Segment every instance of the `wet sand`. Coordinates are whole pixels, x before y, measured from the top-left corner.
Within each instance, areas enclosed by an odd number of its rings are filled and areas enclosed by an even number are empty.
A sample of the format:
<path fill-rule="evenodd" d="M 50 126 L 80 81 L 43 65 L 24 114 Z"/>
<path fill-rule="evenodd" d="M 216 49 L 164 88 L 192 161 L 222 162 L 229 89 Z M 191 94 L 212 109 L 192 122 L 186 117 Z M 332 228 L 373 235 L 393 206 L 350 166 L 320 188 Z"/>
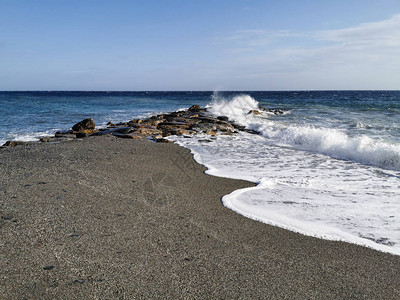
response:
<path fill-rule="evenodd" d="M 143 140 L 127 140 L 109 136 L 102 136 L 64 143 L 21 146 L 0 150 L 0 299 L 139 299 L 143 298 L 190 299 L 400 299 L 400 257 L 347 243 L 327 241 L 301 235 L 245 218 L 222 206 L 220 198 L 236 189 L 252 186 L 247 182 L 204 175 L 205 168 L 194 162 L 189 151 L 176 145 L 155 143 Z"/>

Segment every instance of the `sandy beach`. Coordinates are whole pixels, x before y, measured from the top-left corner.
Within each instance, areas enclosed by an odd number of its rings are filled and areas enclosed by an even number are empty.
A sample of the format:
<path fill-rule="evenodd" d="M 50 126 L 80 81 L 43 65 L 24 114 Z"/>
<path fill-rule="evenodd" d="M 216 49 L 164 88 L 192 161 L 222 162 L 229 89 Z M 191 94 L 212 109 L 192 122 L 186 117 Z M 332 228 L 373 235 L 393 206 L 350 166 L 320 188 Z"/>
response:
<path fill-rule="evenodd" d="M 189 151 L 171 143 L 156 143 L 144 140 L 130 140 L 109 136 L 102 136 L 62 143 L 48 144 L 44 143 L 0 149 L 0 299 L 264 299 L 400 299 L 400 257 L 347 243 L 328 241 L 301 235 L 245 218 L 222 206 L 221 197 L 237 189 L 252 186 L 249 182 L 214 177 L 204 174 L 205 168 L 194 161 Z"/>

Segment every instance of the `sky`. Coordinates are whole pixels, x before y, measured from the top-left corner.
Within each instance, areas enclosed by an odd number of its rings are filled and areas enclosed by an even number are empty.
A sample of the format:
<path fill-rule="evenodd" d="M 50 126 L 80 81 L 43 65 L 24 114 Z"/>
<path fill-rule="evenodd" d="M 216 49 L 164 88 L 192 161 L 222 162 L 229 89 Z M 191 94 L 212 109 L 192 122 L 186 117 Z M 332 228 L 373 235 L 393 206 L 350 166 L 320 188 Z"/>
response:
<path fill-rule="evenodd" d="M 350 90 L 400 89 L 400 0 L 282 0 L 278 1 L 236 0 L 172 0 L 168 1 L 160 0 L 0 0 L 0 90 L 97 90 L 106 91 L 183 90 L 187 91 L 210 90 Z"/>

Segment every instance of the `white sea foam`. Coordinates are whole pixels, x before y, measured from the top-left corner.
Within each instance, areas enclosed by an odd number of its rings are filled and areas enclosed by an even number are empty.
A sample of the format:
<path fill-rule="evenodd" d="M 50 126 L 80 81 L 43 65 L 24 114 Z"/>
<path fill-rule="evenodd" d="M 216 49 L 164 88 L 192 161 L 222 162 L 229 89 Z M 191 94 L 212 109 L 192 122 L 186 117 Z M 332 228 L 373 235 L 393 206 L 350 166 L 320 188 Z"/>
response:
<path fill-rule="evenodd" d="M 60 129 L 52 129 L 54 130 L 49 130 L 38 132 L 10 132 L 5 135 L 5 139 L 0 139 L 0 146 L 4 144 L 6 142 L 10 140 L 14 141 L 22 141 L 27 142 L 34 141 L 38 141 L 41 137 L 54 135 L 55 132 L 59 130 Z"/>
<path fill-rule="evenodd" d="M 274 120 L 268 119 L 268 115 L 264 113 L 262 116 L 257 116 L 247 113 L 251 110 L 258 109 L 258 101 L 247 95 L 235 96 L 231 101 L 222 99 L 216 100 L 208 106 L 209 111 L 215 115 L 224 115 L 246 127 L 257 131 L 271 142 L 275 144 L 288 146 L 298 149 L 311 151 L 328 155 L 334 158 L 344 159 L 394 170 L 400 170 L 400 144 L 386 140 L 373 139 L 367 136 L 361 136 L 351 137 L 342 129 L 316 127 L 299 123 L 285 122 L 285 120 Z"/>
<path fill-rule="evenodd" d="M 224 177 L 248 180 L 257 183 L 256 187 L 239 190 L 223 197 L 224 205 L 249 218 L 304 234 L 332 240 L 341 240 L 366 246 L 382 251 L 400 255 L 400 197 L 398 192 L 400 185 L 400 175 L 395 172 L 353 162 L 334 159 L 324 155 L 269 144 L 265 137 L 243 133 L 232 137 L 220 136 L 207 143 L 200 142 L 207 137 L 195 137 L 188 139 L 177 137 L 171 138 L 191 150 L 196 160 L 208 168 L 207 174 Z"/>
<path fill-rule="evenodd" d="M 340 240 L 358 244 L 400 256 L 400 178 L 399 145 L 389 141 L 373 139 L 367 136 L 353 136 L 340 129 L 307 126 L 282 117 L 272 117 L 266 114 L 259 116 L 248 114 L 249 110 L 258 109 L 258 102 L 245 94 L 228 101 L 216 97 L 207 109 L 216 116 L 223 115 L 249 128 L 259 131 L 260 135 L 243 133 L 233 136 L 220 136 L 211 138 L 207 136 L 196 136 L 189 139 L 178 137 L 171 138 L 181 145 L 190 149 L 194 155 L 195 160 L 207 167 L 207 174 L 224 177 L 248 180 L 257 183 L 256 187 L 238 190 L 222 198 L 224 205 L 247 217 L 307 235 L 333 240 Z M 210 142 L 204 143 L 204 138 Z"/>

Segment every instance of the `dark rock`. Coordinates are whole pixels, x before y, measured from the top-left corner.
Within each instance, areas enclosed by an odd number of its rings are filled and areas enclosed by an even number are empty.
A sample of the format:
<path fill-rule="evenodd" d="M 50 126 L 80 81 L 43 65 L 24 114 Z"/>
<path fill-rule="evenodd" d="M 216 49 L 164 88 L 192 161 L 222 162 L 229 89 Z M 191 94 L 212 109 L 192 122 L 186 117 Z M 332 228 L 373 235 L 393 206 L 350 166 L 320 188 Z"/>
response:
<path fill-rule="evenodd" d="M 140 124 L 146 125 L 153 126 L 157 127 L 158 125 L 159 124 L 166 121 L 167 120 L 163 118 L 159 119 L 153 119 L 149 118 L 151 119 L 145 120 Z"/>
<path fill-rule="evenodd" d="M 194 121 L 192 120 L 188 120 L 187 118 L 181 117 L 171 117 L 171 116 L 166 118 L 167 122 L 180 123 L 186 123 L 190 121 Z"/>
<path fill-rule="evenodd" d="M 208 130 L 213 130 L 213 131 L 217 130 L 217 128 L 216 124 L 208 123 L 198 123 L 200 124 L 196 124 L 190 127 L 189 129 L 193 130 L 197 132 L 206 132 Z"/>
<path fill-rule="evenodd" d="M 168 123 L 172 123 L 177 124 L 175 123 L 182 124 L 188 124 L 190 125 L 200 123 L 200 120 L 194 118 L 190 119 L 192 118 L 175 117 L 174 117 L 173 118 L 169 118 Z M 165 123 L 164 121 L 163 123 Z"/>
<path fill-rule="evenodd" d="M 163 131 L 167 131 L 171 129 L 187 129 L 192 125 L 187 123 L 181 122 L 162 122 L 164 123 L 160 123 L 157 127 L 158 129 Z"/>
<path fill-rule="evenodd" d="M 190 135 L 195 134 L 195 131 L 191 130 L 184 129 L 180 128 L 181 129 L 170 129 L 167 131 L 168 135 L 165 136 L 174 135 Z"/>
<path fill-rule="evenodd" d="M 79 131 L 75 131 L 73 132 L 74 134 L 79 133 L 86 133 L 87 135 L 91 135 L 99 130 L 91 129 L 83 129 Z"/>
<path fill-rule="evenodd" d="M 137 134 L 146 135 L 144 136 L 157 135 L 162 134 L 162 131 L 158 129 L 154 128 L 150 128 L 143 127 L 139 128 L 134 132 Z"/>
<path fill-rule="evenodd" d="M 72 128 L 73 131 L 79 131 L 87 129 L 95 129 L 95 123 L 93 119 L 91 118 L 87 118 L 89 119 L 85 119 L 74 125 Z"/>
<path fill-rule="evenodd" d="M 190 119 L 199 117 L 199 114 L 197 112 L 193 112 L 186 111 L 182 112 L 181 117 L 181 118 Z"/>
<path fill-rule="evenodd" d="M 204 143 L 209 143 L 213 141 L 211 140 L 205 139 L 202 139 L 198 140 L 199 142 Z"/>
<path fill-rule="evenodd" d="M 263 107 L 259 107 L 259 111 L 260 110 L 268 112 L 273 113 L 276 115 L 280 115 L 284 113 L 284 111 L 280 109 L 270 109 Z"/>
<path fill-rule="evenodd" d="M 262 115 L 262 113 L 260 111 L 256 110 L 251 110 L 247 113 L 249 114 L 258 115 Z"/>
<path fill-rule="evenodd" d="M 201 108 L 199 105 L 195 105 L 191 106 L 188 110 L 188 111 L 195 112 L 199 111 Z"/>
<path fill-rule="evenodd" d="M 156 142 L 159 143 L 170 143 L 172 142 L 164 138 L 157 138 L 153 140 Z"/>
<path fill-rule="evenodd" d="M 135 124 L 139 124 L 143 122 L 143 120 L 139 119 L 135 119 L 130 121 L 129 120 L 128 124 L 131 123 Z"/>
<path fill-rule="evenodd" d="M 55 268 L 53 265 L 49 265 L 42 268 L 45 270 L 51 270 Z"/>
<path fill-rule="evenodd" d="M 254 130 L 248 129 L 244 129 L 245 132 L 252 134 L 259 134 L 259 132 Z"/>
<path fill-rule="evenodd" d="M 89 136 L 89 134 L 85 132 L 79 132 L 77 133 L 76 134 L 76 138 L 84 138 Z"/>
<path fill-rule="evenodd" d="M 116 132 L 124 134 L 126 134 L 130 133 L 134 131 L 132 127 L 121 127 L 123 128 L 118 128 L 114 131 Z"/>
<path fill-rule="evenodd" d="M 229 121 L 229 118 L 226 116 L 218 116 L 217 119 L 223 121 Z"/>
<path fill-rule="evenodd" d="M 174 122 L 177 117 L 173 116 L 166 116 L 165 118 L 165 122 Z"/>
<path fill-rule="evenodd" d="M 232 126 L 236 129 L 241 130 L 245 130 L 245 126 L 239 125 L 235 123 L 231 123 Z"/>
<path fill-rule="evenodd" d="M 197 119 L 204 123 L 214 123 L 218 121 L 218 119 L 210 117 L 207 117 L 199 116 Z"/>
<path fill-rule="evenodd" d="M 168 114 L 165 114 L 164 117 L 165 119 L 171 117 L 180 117 L 185 113 L 182 111 L 175 111 L 177 112 L 172 112 Z"/>

